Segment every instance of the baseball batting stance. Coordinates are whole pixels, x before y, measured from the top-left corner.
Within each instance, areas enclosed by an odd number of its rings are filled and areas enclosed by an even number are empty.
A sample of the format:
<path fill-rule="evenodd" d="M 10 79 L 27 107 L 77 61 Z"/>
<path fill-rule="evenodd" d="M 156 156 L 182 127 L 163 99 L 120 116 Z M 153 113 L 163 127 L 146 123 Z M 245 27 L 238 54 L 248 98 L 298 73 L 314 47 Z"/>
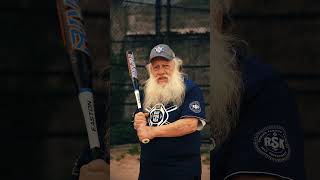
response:
<path fill-rule="evenodd" d="M 193 82 L 186 77 L 182 71 L 182 60 L 176 57 L 172 49 L 168 45 L 160 44 L 151 49 L 148 65 L 146 65 L 149 77 L 144 85 L 144 91 L 141 99 L 143 103 L 143 112 L 137 112 L 134 117 L 134 127 L 141 142 L 146 139 L 151 140 L 147 143 L 141 143 L 141 151 L 139 180 L 197 180 L 201 179 L 200 138 L 200 130 L 205 126 L 205 107 L 203 95 L 199 87 Z"/>

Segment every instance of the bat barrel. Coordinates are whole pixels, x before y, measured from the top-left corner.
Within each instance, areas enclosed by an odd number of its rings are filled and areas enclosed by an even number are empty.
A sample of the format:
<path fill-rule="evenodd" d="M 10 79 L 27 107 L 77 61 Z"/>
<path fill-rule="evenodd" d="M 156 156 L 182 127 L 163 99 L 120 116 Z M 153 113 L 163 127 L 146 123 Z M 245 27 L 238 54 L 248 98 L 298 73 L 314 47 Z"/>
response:
<path fill-rule="evenodd" d="M 134 55 L 132 51 L 131 50 L 127 50 L 129 51 L 126 51 L 126 55 L 128 67 L 130 78 L 131 78 L 133 87 L 136 100 L 137 104 L 138 112 L 143 112 L 142 106 L 140 98 L 139 85 L 138 79 L 138 75 L 136 67 Z M 146 144 L 149 143 L 150 140 L 148 139 L 144 139 L 143 138 L 142 143 Z"/>

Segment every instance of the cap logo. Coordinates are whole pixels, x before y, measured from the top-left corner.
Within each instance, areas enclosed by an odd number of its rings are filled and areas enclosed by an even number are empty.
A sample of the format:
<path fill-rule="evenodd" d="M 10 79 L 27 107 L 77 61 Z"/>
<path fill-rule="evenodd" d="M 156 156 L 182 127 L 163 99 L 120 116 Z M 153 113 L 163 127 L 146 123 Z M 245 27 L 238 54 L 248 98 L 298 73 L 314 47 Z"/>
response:
<path fill-rule="evenodd" d="M 159 46 L 155 48 L 155 51 L 158 53 L 160 53 L 164 51 L 164 48 L 160 46 Z"/>
<path fill-rule="evenodd" d="M 288 142 L 286 133 L 285 129 L 281 126 L 276 125 L 272 125 L 264 128 L 255 134 L 254 140 L 254 144 L 256 151 L 268 159 L 275 162 L 283 162 L 289 159 L 291 150 Z"/>

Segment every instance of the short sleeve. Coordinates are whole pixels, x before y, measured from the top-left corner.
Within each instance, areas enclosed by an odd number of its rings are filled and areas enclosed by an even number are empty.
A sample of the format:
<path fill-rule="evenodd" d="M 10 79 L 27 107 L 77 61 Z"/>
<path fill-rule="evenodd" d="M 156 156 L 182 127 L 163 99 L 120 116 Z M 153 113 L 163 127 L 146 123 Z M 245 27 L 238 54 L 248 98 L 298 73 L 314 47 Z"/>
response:
<path fill-rule="evenodd" d="M 202 130 L 206 123 L 205 118 L 205 105 L 203 95 L 199 87 L 195 85 L 193 88 L 186 92 L 185 99 L 182 105 L 181 115 L 180 119 L 186 118 L 193 117 L 198 119 L 199 121 L 197 130 Z"/>
<path fill-rule="evenodd" d="M 222 148 L 222 155 L 221 159 L 223 168 L 226 172 L 223 172 L 223 179 L 230 180 L 234 175 L 244 174 L 267 175 L 277 177 L 281 179 L 300 180 L 304 180 L 303 140 L 302 131 L 299 124 L 299 119 L 296 106 L 290 94 L 286 84 L 278 78 L 272 78 L 263 82 L 262 86 L 250 99 L 245 99 L 241 105 L 240 118 L 239 123 L 230 138 Z"/>

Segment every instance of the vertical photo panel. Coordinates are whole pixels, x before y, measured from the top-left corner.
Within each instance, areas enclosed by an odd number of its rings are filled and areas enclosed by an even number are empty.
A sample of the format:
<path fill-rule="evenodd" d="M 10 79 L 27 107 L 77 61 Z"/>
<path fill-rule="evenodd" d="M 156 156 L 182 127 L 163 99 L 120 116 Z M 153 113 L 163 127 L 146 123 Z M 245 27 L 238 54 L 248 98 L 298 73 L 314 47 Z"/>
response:
<path fill-rule="evenodd" d="M 257 1 L 212 0 L 210 16 L 210 97 L 208 101 L 211 107 L 209 120 L 214 149 L 211 152 L 210 167 L 211 179 L 318 179 L 320 175 L 315 164 L 320 156 L 316 153 L 319 149 L 320 132 L 319 115 L 320 76 L 317 45 L 320 34 L 318 29 L 319 13 L 318 3 L 314 1 Z"/>
<path fill-rule="evenodd" d="M 112 88 L 111 93 L 110 168 L 110 179 L 115 180 L 122 180 L 192 179 L 209 180 L 210 144 L 210 130 L 207 120 L 209 104 L 207 100 L 209 96 L 210 27 L 209 19 L 210 15 L 210 2 L 206 0 L 190 0 L 186 1 L 170 0 L 153 0 L 149 1 L 139 0 L 129 1 L 124 0 L 120 1 L 112 1 L 110 12 L 111 26 L 111 71 L 110 76 Z"/>

